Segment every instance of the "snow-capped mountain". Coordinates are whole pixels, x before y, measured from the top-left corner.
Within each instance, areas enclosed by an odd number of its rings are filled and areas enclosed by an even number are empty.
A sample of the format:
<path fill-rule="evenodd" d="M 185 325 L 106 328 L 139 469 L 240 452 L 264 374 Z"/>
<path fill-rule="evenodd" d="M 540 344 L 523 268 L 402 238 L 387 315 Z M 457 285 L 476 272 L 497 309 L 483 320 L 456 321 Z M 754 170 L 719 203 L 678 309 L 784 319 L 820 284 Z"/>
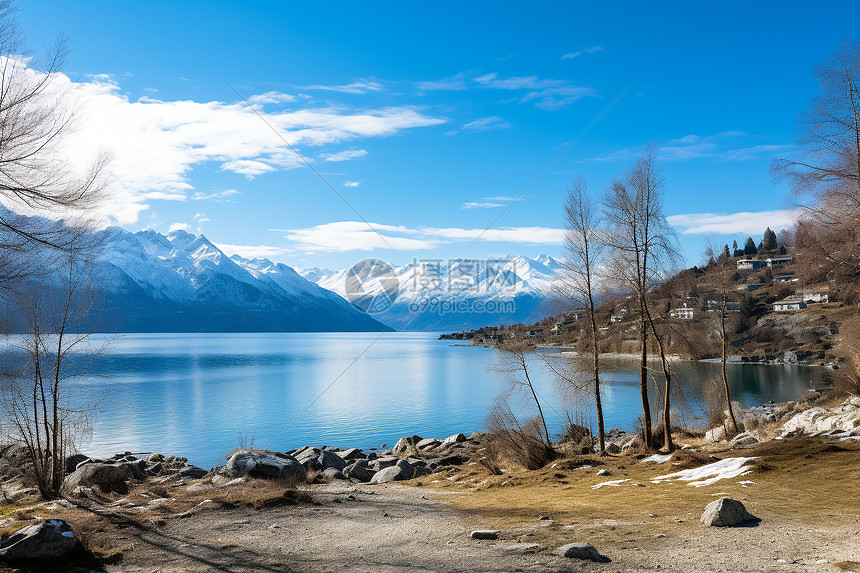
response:
<path fill-rule="evenodd" d="M 107 309 L 110 330 L 164 332 L 203 331 L 379 331 L 387 328 L 336 294 L 305 279 L 288 266 L 263 259 L 245 259 L 237 256 L 229 257 L 203 235 L 198 236 L 182 231 L 174 231 L 166 236 L 151 230 L 132 233 L 120 228 L 110 228 L 95 233 L 101 244 L 94 273 Z"/>
<path fill-rule="evenodd" d="M 316 268 L 299 271 L 309 280 L 358 304 L 379 321 L 398 330 L 458 330 L 505 323 L 532 323 L 561 310 L 557 290 L 564 267 L 563 262 L 548 255 L 541 255 L 534 259 L 522 256 L 511 256 L 488 260 L 423 261 L 390 268 L 386 263 L 365 261 L 355 266 L 335 272 Z"/>

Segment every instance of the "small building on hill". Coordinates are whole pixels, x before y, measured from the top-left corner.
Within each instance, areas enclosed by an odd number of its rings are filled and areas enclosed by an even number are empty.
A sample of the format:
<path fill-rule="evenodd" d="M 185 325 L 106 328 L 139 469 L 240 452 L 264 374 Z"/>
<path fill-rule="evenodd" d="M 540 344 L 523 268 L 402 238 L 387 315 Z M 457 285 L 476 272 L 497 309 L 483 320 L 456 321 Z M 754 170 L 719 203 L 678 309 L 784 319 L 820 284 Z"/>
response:
<path fill-rule="evenodd" d="M 778 312 L 795 311 L 805 309 L 807 306 L 801 297 L 790 297 L 773 303 L 773 308 L 774 312 Z"/>
<path fill-rule="evenodd" d="M 742 259 L 738 260 L 736 264 L 739 271 L 751 271 L 763 268 L 769 265 L 767 261 L 751 259 Z"/>
<path fill-rule="evenodd" d="M 682 306 L 670 310 L 670 316 L 673 318 L 683 320 L 692 320 L 694 317 L 694 309 L 685 302 Z"/>

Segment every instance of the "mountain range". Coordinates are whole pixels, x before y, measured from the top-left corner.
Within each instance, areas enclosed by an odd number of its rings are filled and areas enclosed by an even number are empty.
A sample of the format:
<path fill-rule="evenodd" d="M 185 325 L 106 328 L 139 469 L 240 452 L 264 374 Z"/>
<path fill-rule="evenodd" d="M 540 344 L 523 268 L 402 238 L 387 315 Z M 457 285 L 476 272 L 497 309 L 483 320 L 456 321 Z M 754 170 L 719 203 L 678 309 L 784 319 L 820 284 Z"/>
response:
<path fill-rule="evenodd" d="M 184 231 L 175 231 L 165 236 L 151 229 L 134 233 L 114 227 L 98 232 L 100 249 L 93 273 L 101 293 L 112 331 L 152 332 L 319 331 L 382 331 L 390 329 L 334 293 L 306 280 L 287 265 L 263 259 L 247 259 L 237 256 L 229 257 L 203 235 L 197 236 Z"/>
<path fill-rule="evenodd" d="M 317 268 L 302 269 L 298 272 L 309 280 L 366 308 L 375 319 L 397 330 L 417 330 L 430 331 L 471 329 L 489 325 L 520 323 L 529 324 L 560 311 L 558 286 L 564 271 L 564 261 L 546 254 L 533 259 L 523 256 L 508 256 L 487 260 L 419 261 L 393 268 L 382 261 L 369 260 L 352 267 L 335 271 Z"/>
<path fill-rule="evenodd" d="M 121 332 L 291 332 L 416 330 L 423 331 L 451 331 L 498 324 L 531 323 L 557 312 L 555 290 L 564 267 L 562 261 L 544 254 L 534 259 L 521 256 L 508 256 L 490 260 L 419 260 L 396 268 L 378 260 L 366 260 L 352 267 L 335 271 L 315 267 L 296 271 L 290 266 L 261 258 L 247 259 L 237 255 L 229 256 L 204 236 L 178 230 L 165 235 L 152 230 L 131 232 L 116 226 L 90 233 L 99 247 L 90 272 L 99 292 L 106 330 Z M 8 305 L 0 318 L 12 327 L 23 318 L 15 305 Z M 44 287 L 59 288 L 59 274 L 46 271 L 38 279 Z"/>

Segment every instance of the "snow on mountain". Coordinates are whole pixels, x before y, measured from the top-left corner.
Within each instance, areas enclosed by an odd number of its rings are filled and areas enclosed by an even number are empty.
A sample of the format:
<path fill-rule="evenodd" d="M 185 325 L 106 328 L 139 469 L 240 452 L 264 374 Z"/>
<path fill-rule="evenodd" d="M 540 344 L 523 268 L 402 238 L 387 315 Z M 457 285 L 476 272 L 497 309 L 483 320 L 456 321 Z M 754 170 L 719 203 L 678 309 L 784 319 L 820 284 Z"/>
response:
<path fill-rule="evenodd" d="M 371 315 L 381 322 L 398 330 L 457 330 L 504 323 L 532 323 L 561 310 L 556 286 L 564 271 L 564 262 L 547 255 L 542 255 L 534 259 L 522 256 L 509 256 L 488 260 L 421 261 L 394 268 L 385 273 L 382 266 L 377 265 L 375 277 L 373 270 L 353 267 L 330 273 L 305 273 L 306 278 L 318 276 L 317 284 L 350 300 L 361 297 L 365 300 L 378 299 L 376 308 L 371 310 Z M 390 292 L 394 277 L 397 292 Z"/>
<path fill-rule="evenodd" d="M 379 331 L 387 328 L 337 295 L 302 277 L 289 266 L 264 259 L 246 259 L 236 256 L 230 258 L 203 235 L 198 236 L 184 231 L 175 231 L 165 236 L 151 230 L 134 233 L 118 228 L 109 228 L 99 233 L 102 244 L 96 270 L 96 279 L 103 285 L 102 292 L 114 322 L 113 330 L 141 331 Z"/>

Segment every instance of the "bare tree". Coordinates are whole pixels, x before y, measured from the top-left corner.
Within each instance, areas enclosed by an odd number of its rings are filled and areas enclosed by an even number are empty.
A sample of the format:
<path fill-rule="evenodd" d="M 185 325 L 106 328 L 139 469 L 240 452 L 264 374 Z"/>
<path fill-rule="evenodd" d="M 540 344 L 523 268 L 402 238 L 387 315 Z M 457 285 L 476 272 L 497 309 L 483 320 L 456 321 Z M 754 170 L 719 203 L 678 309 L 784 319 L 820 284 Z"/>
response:
<path fill-rule="evenodd" d="M 656 327 L 655 318 L 649 305 L 649 291 L 666 276 L 666 271 L 673 266 L 678 257 L 674 231 L 665 219 L 662 202 L 662 173 L 656 162 L 656 147 L 648 146 L 626 179 L 613 181 L 604 198 L 604 213 L 609 226 L 605 241 L 612 249 L 609 268 L 615 280 L 632 291 L 638 299 L 638 315 L 640 322 L 641 361 L 640 366 L 640 391 L 642 399 L 644 440 L 647 447 L 653 447 L 652 422 L 648 392 L 648 345 L 649 333 L 654 336 L 658 344 L 665 382 L 663 413 L 665 444 L 668 449 L 672 449 L 670 420 L 671 374 L 665 354 L 662 336 Z"/>
<path fill-rule="evenodd" d="M 0 197 L 5 208 L 0 209 L 0 284 L 11 282 L 32 270 L 38 258 L 30 256 L 35 249 L 65 249 L 76 242 L 77 234 L 71 233 L 69 225 L 49 221 L 86 216 L 102 198 L 104 187 L 103 172 L 107 157 L 100 157 L 84 172 L 72 164 L 64 147 L 65 138 L 72 130 L 75 113 L 67 93 L 61 86 L 57 76 L 68 52 L 68 42 L 62 38 L 47 53 L 39 72 L 33 68 L 34 60 L 25 57 L 24 38 L 16 22 L 14 3 L 10 0 L 0 0 Z M 25 216 L 33 214 L 48 215 L 49 219 Z"/>
<path fill-rule="evenodd" d="M 709 321 L 720 340 L 721 352 L 721 374 L 726 402 L 728 408 L 730 420 L 735 433 L 739 433 L 739 428 L 732 404 L 731 392 L 727 372 L 727 364 L 730 336 L 728 327 L 730 315 L 728 310 L 729 296 L 733 291 L 733 285 L 732 278 L 736 270 L 736 266 L 730 258 L 722 254 L 714 258 L 712 246 L 709 244 L 706 250 L 706 254 L 713 262 L 709 264 L 707 288 L 715 297 L 716 308 L 712 308 L 712 317 Z"/>
<path fill-rule="evenodd" d="M 596 316 L 596 271 L 605 248 L 600 239 L 600 214 L 588 194 L 587 182 L 580 175 L 569 189 L 565 207 L 566 228 L 565 237 L 565 261 L 566 275 L 563 279 L 564 294 L 580 307 L 584 308 L 589 319 L 590 335 L 590 345 L 585 347 L 591 357 L 593 393 L 598 425 L 599 451 L 605 453 L 605 433 L 600 388 L 600 349 Z"/>
<path fill-rule="evenodd" d="M 529 400 L 536 407 L 543 435 L 544 444 L 547 449 L 551 449 L 551 442 L 542 406 L 530 374 L 530 366 L 528 362 L 529 349 L 526 344 L 521 341 L 507 341 L 499 344 L 499 352 L 500 362 L 499 371 L 508 375 L 508 381 L 512 387 L 522 389 Z"/>
<path fill-rule="evenodd" d="M 74 404 L 69 388 L 71 381 L 85 374 L 104 346 L 94 346 L 90 335 L 98 330 L 95 309 L 97 294 L 90 277 L 87 263 L 74 248 L 69 252 L 63 265 L 50 281 L 37 283 L 32 280 L 18 295 L 18 303 L 25 313 L 17 330 L 24 332 L 17 337 L 24 360 L 17 372 L 8 373 L 3 399 L 10 421 L 33 463 L 35 480 L 41 494 L 45 499 L 55 498 L 60 494 L 65 474 L 65 461 L 72 448 L 74 432 L 85 421 L 84 410 Z"/>

